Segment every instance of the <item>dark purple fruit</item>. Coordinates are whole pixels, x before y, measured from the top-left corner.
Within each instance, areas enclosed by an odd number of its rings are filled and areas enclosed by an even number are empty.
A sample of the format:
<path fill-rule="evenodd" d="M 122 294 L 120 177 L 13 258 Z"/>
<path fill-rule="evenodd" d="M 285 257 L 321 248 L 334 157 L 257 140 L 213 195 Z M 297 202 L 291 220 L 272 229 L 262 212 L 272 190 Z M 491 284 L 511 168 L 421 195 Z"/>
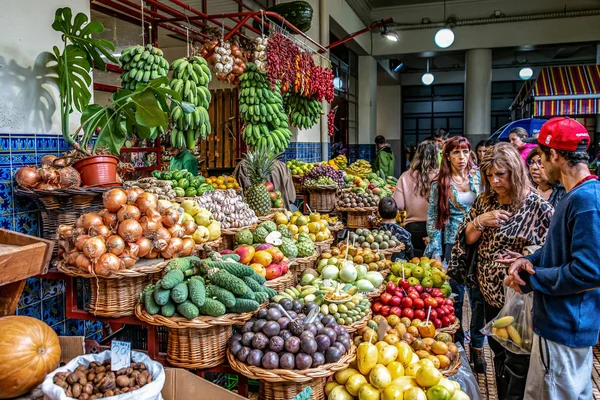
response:
<path fill-rule="evenodd" d="M 292 311 L 289 311 L 288 314 L 289 315 L 291 319 L 295 319 L 298 316 L 296 312 Z"/>
<path fill-rule="evenodd" d="M 242 334 L 237 332 L 232 335 L 233 336 L 229 339 L 228 343 L 230 344 L 237 341 L 241 341 L 242 337 Z"/>
<path fill-rule="evenodd" d="M 248 354 L 246 362 L 247 364 L 258 367 L 261 366 L 261 362 L 263 357 L 263 353 L 261 350 L 255 349 Z"/>
<path fill-rule="evenodd" d="M 313 335 L 313 337 L 317 335 L 317 332 L 318 330 L 314 324 L 315 323 L 309 323 L 304 325 L 304 331 L 310 331 Z"/>
<path fill-rule="evenodd" d="M 307 315 L 315 308 L 316 308 L 320 307 L 314 302 L 306 302 L 302 308 L 302 312 Z"/>
<path fill-rule="evenodd" d="M 309 355 L 304 353 L 300 353 L 298 354 L 297 354 L 295 359 L 296 367 L 297 369 L 302 370 L 311 368 L 312 364 L 312 357 Z"/>
<path fill-rule="evenodd" d="M 262 350 L 266 348 L 269 343 L 269 338 L 265 335 L 263 333 L 259 332 L 260 333 L 256 333 L 252 340 L 252 348 Z"/>
<path fill-rule="evenodd" d="M 316 352 L 311 355 L 312 359 L 312 368 L 315 368 L 321 365 L 325 364 L 325 357 L 323 353 L 319 352 Z"/>
<path fill-rule="evenodd" d="M 317 328 L 317 332 L 321 329 L 325 328 L 324 327 L 324 325 L 320 322 L 318 321 L 314 323 L 315 327 Z M 321 313 L 320 315 L 322 315 Z"/>
<path fill-rule="evenodd" d="M 242 335 L 243 334 L 248 332 L 252 332 L 252 328 L 254 324 L 255 321 L 247 321 L 242 327 L 240 331 Z"/>
<path fill-rule="evenodd" d="M 302 303 L 298 300 L 293 300 L 293 305 L 292 310 L 297 313 L 299 313 L 302 309 Z"/>
<path fill-rule="evenodd" d="M 270 308 L 268 309 L 266 319 L 269 321 L 277 321 L 278 319 L 282 317 L 282 315 L 281 311 L 277 308 Z"/>
<path fill-rule="evenodd" d="M 341 352 L 343 355 L 346 351 L 346 349 L 344 345 L 338 341 L 337 341 L 331 345 L 334 346 L 338 348 Z"/>
<path fill-rule="evenodd" d="M 337 335 L 334 329 L 329 326 L 328 326 L 324 328 L 323 329 L 321 332 L 329 337 L 331 343 L 334 343 L 337 339 Z"/>
<path fill-rule="evenodd" d="M 279 334 L 281 329 L 278 322 L 270 320 L 263 326 L 262 333 L 264 333 L 268 338 L 275 336 Z"/>
<path fill-rule="evenodd" d="M 266 353 L 265 353 L 263 357 L 262 358 L 262 367 L 266 369 L 275 369 L 279 368 L 279 356 L 275 353 L 277 352 L 270 351 Z"/>
<path fill-rule="evenodd" d="M 337 342 L 343 344 L 347 352 L 348 349 L 349 350 L 352 344 L 351 340 L 347 337 L 343 335 L 337 338 Z"/>
<path fill-rule="evenodd" d="M 314 334 L 310 331 L 303 331 L 299 337 L 301 340 L 305 338 L 310 338 L 314 339 L 315 338 Z"/>
<path fill-rule="evenodd" d="M 274 336 L 270 338 L 269 343 L 269 349 L 274 352 L 278 353 L 282 351 L 283 351 L 285 343 L 284 339 L 279 336 Z"/>
<path fill-rule="evenodd" d="M 292 300 L 286 298 L 282 298 L 279 302 L 280 305 L 287 311 L 291 310 L 293 306 Z"/>
<path fill-rule="evenodd" d="M 317 343 L 315 339 L 308 337 L 304 337 L 306 338 L 301 339 L 301 350 L 305 353 L 310 355 L 317 351 Z"/>
<path fill-rule="evenodd" d="M 241 362 L 246 362 L 248 356 L 252 349 L 249 347 L 244 346 L 237 354 L 237 359 Z"/>
<path fill-rule="evenodd" d="M 339 361 L 343 354 L 341 350 L 335 346 L 330 346 L 325 353 L 325 357 L 326 363 L 334 363 L 338 361 Z"/>
<path fill-rule="evenodd" d="M 236 342 L 232 342 L 229 348 L 231 352 L 234 356 L 244 347 L 241 342 L 242 341 L 234 341 Z"/>
<path fill-rule="evenodd" d="M 329 348 L 331 344 L 331 340 L 330 339 L 327 335 L 323 334 L 320 334 L 315 337 L 315 340 L 317 344 L 317 350 L 320 352 L 324 352 Z"/>
<path fill-rule="evenodd" d="M 257 313 L 256 315 L 257 319 L 265 319 L 267 315 L 267 310 L 265 309 L 260 309 Z"/>
<path fill-rule="evenodd" d="M 294 335 L 286 329 L 280 331 L 279 335 L 284 341 L 288 339 L 290 337 Z"/>
<path fill-rule="evenodd" d="M 277 322 L 282 330 L 285 329 L 287 329 L 290 322 L 290 319 L 284 316 L 280 318 L 279 318 Z"/>
<path fill-rule="evenodd" d="M 266 323 L 267 321 L 264 319 L 260 319 L 255 322 L 252 328 L 252 330 L 254 333 L 261 332 L 263 327 Z"/>
<path fill-rule="evenodd" d="M 279 363 L 281 368 L 284 369 L 291 370 L 295 369 L 295 355 L 287 352 L 283 353 L 280 357 Z"/>
<path fill-rule="evenodd" d="M 252 339 L 254 338 L 255 334 L 256 333 L 250 332 L 246 332 L 248 333 L 244 333 L 242 337 L 242 343 L 244 346 L 248 346 L 248 347 L 252 345 Z"/>
<path fill-rule="evenodd" d="M 286 351 L 287 351 L 294 354 L 298 353 L 300 350 L 300 340 L 298 337 L 292 336 L 285 341 L 285 347 Z"/>
<path fill-rule="evenodd" d="M 335 318 L 331 315 L 325 315 L 321 321 L 320 322 L 325 326 L 326 326 L 332 323 L 335 323 Z"/>

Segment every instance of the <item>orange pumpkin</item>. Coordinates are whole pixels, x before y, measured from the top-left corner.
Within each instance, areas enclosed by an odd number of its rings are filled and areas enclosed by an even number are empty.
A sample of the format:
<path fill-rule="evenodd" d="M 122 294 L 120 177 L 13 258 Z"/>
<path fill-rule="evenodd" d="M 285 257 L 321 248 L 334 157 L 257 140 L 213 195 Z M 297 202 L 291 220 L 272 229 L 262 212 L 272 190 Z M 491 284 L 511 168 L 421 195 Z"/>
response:
<path fill-rule="evenodd" d="M 58 367 L 61 353 L 58 337 L 52 328 L 38 319 L 22 316 L 8 316 L 0 318 L 0 399 L 12 398 L 29 392 L 43 381 L 46 375 Z"/>

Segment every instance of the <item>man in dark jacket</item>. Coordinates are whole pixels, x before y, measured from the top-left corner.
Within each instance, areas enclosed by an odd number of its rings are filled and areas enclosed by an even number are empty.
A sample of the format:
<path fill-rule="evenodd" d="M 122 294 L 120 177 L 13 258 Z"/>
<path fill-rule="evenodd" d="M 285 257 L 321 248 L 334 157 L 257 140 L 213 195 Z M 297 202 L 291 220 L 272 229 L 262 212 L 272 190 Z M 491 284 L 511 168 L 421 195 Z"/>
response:
<path fill-rule="evenodd" d="M 385 176 L 394 176 L 395 158 L 390 146 L 386 142 L 385 136 L 378 135 L 375 139 L 375 143 L 377 147 L 377 152 L 375 160 L 373 164 L 373 172 L 377 173 L 380 169 Z"/>

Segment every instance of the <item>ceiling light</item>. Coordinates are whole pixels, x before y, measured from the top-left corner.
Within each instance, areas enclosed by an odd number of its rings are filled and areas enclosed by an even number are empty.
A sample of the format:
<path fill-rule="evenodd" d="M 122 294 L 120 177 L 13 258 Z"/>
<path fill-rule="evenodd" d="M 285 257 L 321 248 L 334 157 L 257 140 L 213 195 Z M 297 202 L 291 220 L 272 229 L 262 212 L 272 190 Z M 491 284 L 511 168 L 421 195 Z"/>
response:
<path fill-rule="evenodd" d="M 389 67 L 394 73 L 398 73 L 403 67 L 404 65 L 402 61 L 398 59 L 391 59 L 393 60 L 389 60 Z"/>
<path fill-rule="evenodd" d="M 527 80 L 531 79 L 533 75 L 533 71 L 532 68 L 528 67 L 523 67 L 519 72 L 519 77 L 523 80 Z"/>
<path fill-rule="evenodd" d="M 423 84 L 428 86 L 432 84 L 434 81 L 434 76 L 433 74 L 429 72 L 429 60 L 427 60 L 427 68 L 426 73 L 423 74 L 421 79 Z"/>
<path fill-rule="evenodd" d="M 390 41 L 397 42 L 399 39 L 397 32 L 393 31 L 388 31 L 386 26 L 384 24 L 383 29 L 382 33 L 381 31 L 381 36 Z"/>
<path fill-rule="evenodd" d="M 447 48 L 451 46 L 454 42 L 455 36 L 451 28 L 446 27 L 439 29 L 435 35 L 434 40 L 437 46 L 441 48 Z"/>
<path fill-rule="evenodd" d="M 334 89 L 339 90 L 342 88 L 343 84 L 342 79 L 339 77 L 335 77 L 333 81 Z"/>

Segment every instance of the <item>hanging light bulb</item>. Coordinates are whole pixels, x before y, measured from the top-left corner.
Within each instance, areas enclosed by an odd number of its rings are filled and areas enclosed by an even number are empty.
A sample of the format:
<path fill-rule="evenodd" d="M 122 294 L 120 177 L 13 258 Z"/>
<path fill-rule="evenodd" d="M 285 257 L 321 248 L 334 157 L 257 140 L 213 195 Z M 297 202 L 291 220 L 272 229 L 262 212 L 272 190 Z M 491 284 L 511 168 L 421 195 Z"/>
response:
<path fill-rule="evenodd" d="M 434 40 L 437 46 L 444 49 L 449 47 L 453 44 L 455 37 L 454 33 L 450 27 L 444 27 L 437 31 L 435 35 Z"/>
<path fill-rule="evenodd" d="M 519 77 L 523 80 L 527 80 L 531 79 L 533 75 L 533 71 L 532 68 L 528 67 L 523 67 L 519 72 Z"/>
<path fill-rule="evenodd" d="M 427 68 L 426 73 L 423 74 L 421 79 L 423 84 L 428 86 L 432 84 L 434 81 L 434 76 L 433 74 L 429 72 L 429 60 L 427 60 Z"/>
<path fill-rule="evenodd" d="M 333 81 L 334 89 L 339 90 L 342 88 L 343 83 L 341 78 L 339 77 L 335 77 Z"/>

